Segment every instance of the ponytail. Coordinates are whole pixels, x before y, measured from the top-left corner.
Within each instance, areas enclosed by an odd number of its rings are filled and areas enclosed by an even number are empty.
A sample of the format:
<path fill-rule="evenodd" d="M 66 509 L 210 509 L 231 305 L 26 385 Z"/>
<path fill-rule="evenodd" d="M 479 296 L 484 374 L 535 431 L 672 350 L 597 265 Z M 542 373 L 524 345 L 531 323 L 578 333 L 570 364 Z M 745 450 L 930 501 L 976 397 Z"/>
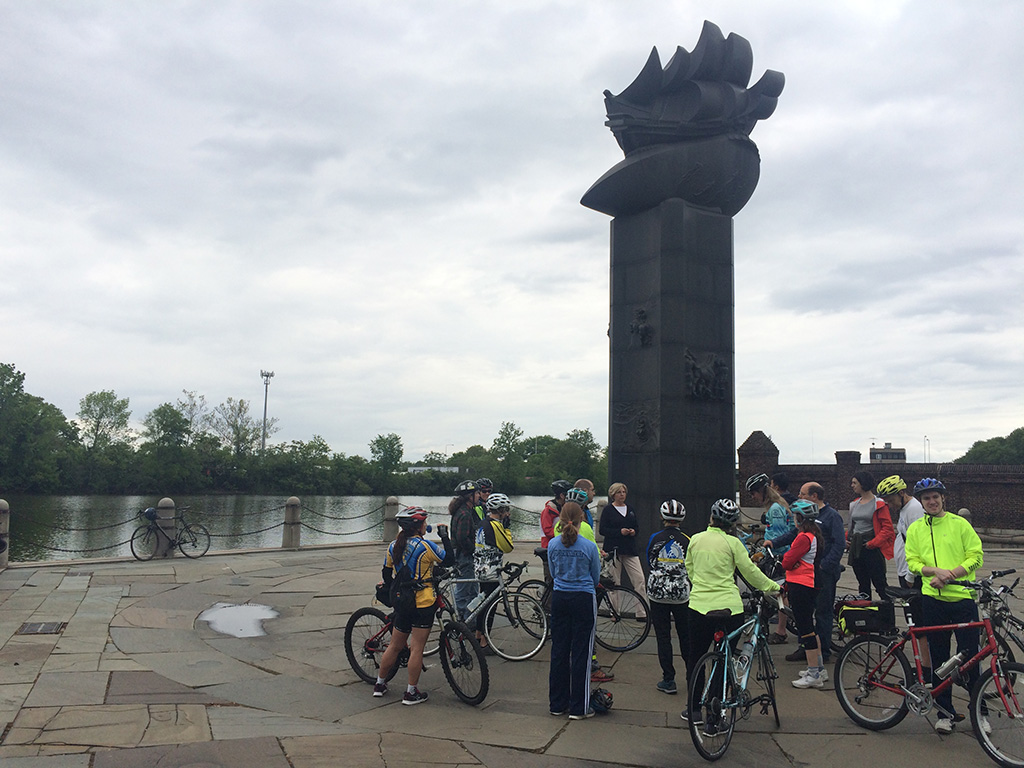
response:
<path fill-rule="evenodd" d="M 562 507 L 559 516 L 559 522 L 561 529 L 561 540 L 563 545 L 570 548 L 575 542 L 578 537 L 580 525 L 584 517 L 582 509 L 576 502 L 566 502 Z"/>

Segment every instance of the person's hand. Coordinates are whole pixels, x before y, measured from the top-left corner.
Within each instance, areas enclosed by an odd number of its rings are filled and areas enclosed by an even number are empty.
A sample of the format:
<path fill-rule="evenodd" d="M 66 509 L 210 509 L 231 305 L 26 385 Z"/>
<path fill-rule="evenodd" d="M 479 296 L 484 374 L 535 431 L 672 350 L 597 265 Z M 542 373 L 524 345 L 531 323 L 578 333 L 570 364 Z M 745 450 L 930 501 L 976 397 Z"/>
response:
<path fill-rule="evenodd" d="M 620 530 L 620 534 L 624 536 L 629 536 L 630 534 L 630 530 L 632 529 L 625 528 L 621 528 Z"/>
<path fill-rule="evenodd" d="M 439 524 L 437 527 L 438 534 L 446 536 L 448 535 L 448 526 L 444 524 Z"/>

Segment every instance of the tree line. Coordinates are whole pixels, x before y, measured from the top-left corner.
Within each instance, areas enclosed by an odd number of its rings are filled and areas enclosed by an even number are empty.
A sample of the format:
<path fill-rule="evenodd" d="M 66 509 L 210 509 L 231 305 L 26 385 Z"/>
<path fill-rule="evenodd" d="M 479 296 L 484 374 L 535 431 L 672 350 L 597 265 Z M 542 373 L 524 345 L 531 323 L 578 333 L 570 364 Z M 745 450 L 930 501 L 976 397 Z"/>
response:
<path fill-rule="evenodd" d="M 74 419 L 67 418 L 59 408 L 24 390 L 25 375 L 10 364 L 0 363 L 0 493 L 181 494 L 212 492 L 348 495 L 448 495 L 460 480 L 489 476 L 500 490 L 513 494 L 547 494 L 552 479 L 589 477 L 601 488 L 607 483 L 607 451 L 597 443 L 589 429 L 573 430 L 561 439 L 548 435 L 527 436 L 512 422 L 504 422 L 488 448 L 478 444 L 448 456 L 433 451 L 414 463 L 406 459 L 400 435 L 380 434 L 369 443 L 370 458 L 333 451 L 321 436 L 262 446 L 264 423 L 251 412 L 249 400 L 229 398 L 217 406 L 209 406 L 204 395 L 185 390 L 177 400 L 159 405 L 143 417 L 141 431 L 132 430 L 130 401 L 111 390 L 90 393 L 81 399 Z M 267 420 L 268 438 L 280 429 L 276 419 Z M 436 468 L 409 472 L 410 468 Z"/>

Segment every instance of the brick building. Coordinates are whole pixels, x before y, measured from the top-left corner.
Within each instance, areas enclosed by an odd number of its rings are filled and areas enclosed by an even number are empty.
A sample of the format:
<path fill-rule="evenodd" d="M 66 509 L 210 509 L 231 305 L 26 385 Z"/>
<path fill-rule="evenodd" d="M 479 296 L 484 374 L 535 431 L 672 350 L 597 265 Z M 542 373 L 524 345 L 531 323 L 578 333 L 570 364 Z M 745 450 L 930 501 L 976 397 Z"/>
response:
<path fill-rule="evenodd" d="M 779 449 L 762 431 L 754 431 L 738 449 L 741 505 L 749 506 L 753 503 L 742 484 L 747 477 L 762 472 L 769 475 L 778 471 L 786 472 L 791 482 L 791 490 L 795 493 L 804 482 L 815 481 L 824 487 L 827 499 L 836 509 L 847 510 L 854 495 L 850 488 L 851 475 L 862 469 L 870 471 L 878 481 L 891 474 L 898 474 L 911 486 L 922 477 L 933 477 L 942 481 L 949 489 L 945 509 L 954 511 L 965 507 L 971 511 L 973 524 L 980 529 L 1016 531 L 1024 530 L 1024 465 L 982 465 L 939 463 L 906 463 L 878 464 L 862 463 L 860 451 L 835 451 L 836 464 L 779 464 Z"/>

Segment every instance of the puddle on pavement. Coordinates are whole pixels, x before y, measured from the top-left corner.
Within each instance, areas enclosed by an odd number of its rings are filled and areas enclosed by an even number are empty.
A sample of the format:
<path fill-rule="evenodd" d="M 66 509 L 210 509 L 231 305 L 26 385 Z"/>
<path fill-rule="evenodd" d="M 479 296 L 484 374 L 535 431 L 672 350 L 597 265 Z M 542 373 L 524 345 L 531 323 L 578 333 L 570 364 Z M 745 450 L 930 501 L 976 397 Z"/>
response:
<path fill-rule="evenodd" d="M 206 621 L 214 631 L 236 637 L 253 637 L 266 635 L 261 622 L 280 616 L 279 612 L 268 606 L 248 603 L 239 605 L 222 603 L 218 603 L 204 611 L 198 616 L 199 620 Z"/>

